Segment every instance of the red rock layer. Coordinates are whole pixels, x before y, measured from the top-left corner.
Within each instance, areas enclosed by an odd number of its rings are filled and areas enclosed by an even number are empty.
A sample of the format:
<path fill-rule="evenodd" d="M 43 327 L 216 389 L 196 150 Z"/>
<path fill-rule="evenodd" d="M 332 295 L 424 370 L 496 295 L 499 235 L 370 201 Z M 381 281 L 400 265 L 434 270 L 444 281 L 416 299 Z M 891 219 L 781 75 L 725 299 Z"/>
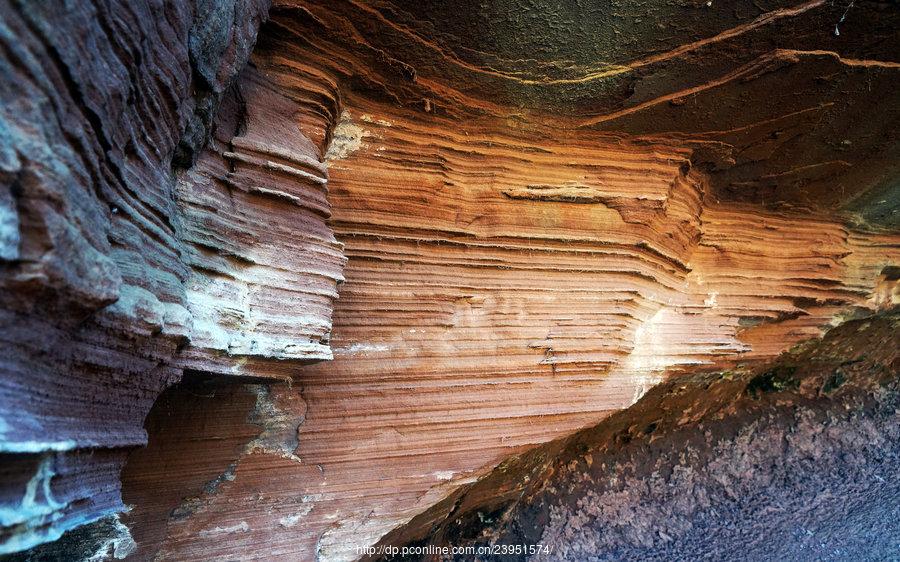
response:
<path fill-rule="evenodd" d="M 296 370 L 295 387 L 273 387 L 273 399 L 285 403 L 279 415 L 297 424 L 296 447 L 269 451 L 249 446 L 226 481 L 191 505 L 190 517 L 171 519 L 158 555 L 164 558 L 242 557 L 255 545 L 265 544 L 267 559 L 354 560 L 358 550 L 510 454 L 580 428 L 630 404 L 663 377 L 686 367 L 733 363 L 772 356 L 795 343 L 817 335 L 841 312 L 874 305 L 873 293 L 884 265 L 900 261 L 898 236 L 854 230 L 828 215 L 712 202 L 704 173 L 691 169 L 691 150 L 675 143 L 646 143 L 590 132 L 576 133 L 486 117 L 453 118 L 406 111 L 359 94 L 338 97 L 338 86 L 359 65 L 336 49 L 301 49 L 307 39 L 277 34 L 265 38 L 253 58 L 259 70 L 303 111 L 295 118 L 328 156 L 333 227 L 347 257 L 331 342 L 335 360 Z"/>
<path fill-rule="evenodd" d="M 57 10 L 44 5 L 1 6 L 3 149 L 0 153 L 0 246 L 4 359 L 0 365 L 0 451 L 5 482 L 0 488 L 0 551 L 19 550 L 123 507 L 116 478 L 126 450 L 146 443 L 142 420 L 159 392 L 188 369 L 237 384 L 281 379 L 285 384 L 221 392 L 223 404 L 194 416 L 191 400 L 167 397 L 151 422 L 153 447 L 128 466 L 129 496 L 142 504 L 129 520 L 141 542 L 137 556 L 185 559 L 247 558 L 344 560 L 508 454 L 581 427 L 631 403 L 662 377 L 684 368 L 770 357 L 856 307 L 882 307 L 896 298 L 898 235 L 850 228 L 840 216 L 784 206 L 781 210 L 719 200 L 722 168 L 743 170 L 729 184 L 751 192 L 728 200 L 762 202 L 780 184 L 795 204 L 847 166 L 846 160 L 794 161 L 792 139 L 830 104 L 858 110 L 867 93 L 859 76 L 890 92 L 897 63 L 781 49 L 760 55 L 766 26 L 812 12 L 814 26 L 832 17 L 819 1 L 760 15 L 719 16 L 690 35 L 710 36 L 667 51 L 660 37 L 630 64 L 567 68 L 543 61 L 536 76 L 505 59 L 469 63 L 444 36 L 390 2 L 280 2 L 250 67 L 228 88 L 247 58 L 265 3 L 169 5 L 98 3 Z M 737 127 L 719 125 L 747 92 L 786 91 L 784 77 L 805 94 L 758 110 Z M 815 76 L 833 70 L 855 89 L 838 103 Z M 196 430 L 205 454 L 192 463 L 175 437 Z M 614 77 L 595 104 L 596 91 L 582 85 Z M 858 147 L 857 156 L 890 136 L 882 132 Z M 736 55 L 721 65 L 711 44 Z M 332 330 L 330 308 L 344 277 Z M 880 38 L 891 25 L 879 23 L 871 33 Z M 557 110 L 577 100 L 568 116 Z M 816 37 L 794 34 L 803 45 Z"/>
<path fill-rule="evenodd" d="M 568 560 L 678 560 L 743 558 L 752 560 L 823 558 L 839 553 L 842 559 L 890 559 L 896 551 L 900 522 L 894 516 L 900 482 L 885 476 L 900 471 L 896 450 L 900 447 L 900 310 L 848 321 L 825 336 L 751 369 L 689 374 L 658 385 L 635 405 L 591 427 L 508 459 L 475 484 L 467 485 L 383 539 L 382 544 L 389 547 L 419 546 L 420 552 L 410 556 L 384 555 L 376 549 L 361 560 L 465 560 L 474 556 L 441 556 L 441 548 L 505 544 L 507 549 L 531 548 L 531 559 Z"/>
<path fill-rule="evenodd" d="M 894 237 L 864 258 L 853 246 L 872 239 L 836 223 L 798 213 L 772 213 L 749 207 L 701 206 L 702 177 L 682 172 L 680 155 L 662 147 L 636 147 L 595 139 L 529 141 L 470 131 L 467 124 L 446 125 L 415 134 L 413 126 L 389 115 L 350 110 L 364 131 L 359 151 L 331 164 L 335 229 L 349 259 L 333 332 L 334 362 L 306 368 L 300 377 L 308 411 L 300 432 L 299 458 L 323 467 L 325 474 L 303 486 L 303 493 L 326 496 L 307 516 L 310 525 L 328 525 L 315 544 L 322 559 L 352 559 L 350 549 L 386 531 L 447 489 L 521 448 L 569 432 L 630 404 L 672 369 L 773 356 L 797 342 L 821 334 L 820 328 L 848 307 L 867 306 L 881 265 L 900 261 L 900 240 Z M 509 197 L 510 191 L 540 184 L 541 199 Z M 850 269 L 854 260 L 864 261 L 872 274 L 862 278 Z M 579 200 L 569 193 L 589 190 L 603 200 Z"/>
<path fill-rule="evenodd" d="M 233 96 L 222 106 L 216 135 L 193 168 L 178 180 L 177 197 L 184 216 L 184 239 L 189 242 L 187 259 L 192 271 L 186 283 L 186 296 L 193 323 L 191 346 L 179 355 L 179 366 L 201 371 L 252 376 L 273 376 L 267 359 L 304 361 L 330 359 L 331 312 L 345 260 L 340 246 L 326 222 L 331 213 L 327 198 L 327 170 L 315 145 L 284 117 L 298 113 L 298 105 L 251 68 L 246 69 Z"/>
<path fill-rule="evenodd" d="M 895 31 L 900 22 L 900 12 L 878 2 L 835 3 L 822 0 L 735 1 L 725 4 L 678 0 L 648 6 L 640 1 L 560 3 L 541 0 L 495 3 L 476 7 L 452 0 L 277 0 L 273 9 L 276 19 L 297 32 L 297 43 L 311 43 L 316 48 L 312 58 L 353 59 L 351 87 L 361 87 L 402 104 L 409 111 L 427 110 L 439 115 L 487 114 L 506 118 L 519 127 L 524 119 L 551 128 L 586 128 L 671 139 L 696 148 L 693 161 L 709 165 L 712 193 L 723 199 L 763 203 L 787 202 L 830 211 L 850 207 L 874 222 L 899 226 L 900 211 L 891 191 L 900 156 L 895 92 L 900 85 L 900 66 Z"/>

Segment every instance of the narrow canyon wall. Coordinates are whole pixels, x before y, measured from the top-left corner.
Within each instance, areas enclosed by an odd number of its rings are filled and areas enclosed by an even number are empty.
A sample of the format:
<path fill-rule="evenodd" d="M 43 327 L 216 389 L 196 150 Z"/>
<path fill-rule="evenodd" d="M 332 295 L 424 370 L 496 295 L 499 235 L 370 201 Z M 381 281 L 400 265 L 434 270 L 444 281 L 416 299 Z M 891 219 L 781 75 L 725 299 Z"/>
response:
<path fill-rule="evenodd" d="M 184 287 L 189 271 L 181 256 L 179 211 L 173 196 L 175 157 L 190 160 L 211 112 L 226 85 L 245 62 L 268 7 L 263 1 L 230 5 L 140 2 L 106 3 L 4 2 L 0 8 L 2 94 L 0 98 L 2 255 L 0 269 L 3 360 L 0 364 L 0 464 L 3 468 L 0 552 L 16 551 L 58 537 L 66 530 L 122 509 L 118 474 L 129 449 L 147 443 L 142 421 L 161 390 L 179 379 L 180 371 L 169 363 L 175 351 L 187 341 L 191 328 Z"/>
<path fill-rule="evenodd" d="M 767 359 L 857 313 L 896 305 L 900 239 L 894 227 L 897 63 L 890 60 L 892 12 L 861 31 L 876 7 L 865 5 L 833 33 L 840 10 L 823 2 L 736 8 L 731 14 L 682 3 L 664 20 L 681 43 L 658 31 L 636 31 L 600 6 L 578 17 L 552 5 L 465 9 L 444 20 L 442 3 L 284 1 L 165 5 L 101 3 L 54 11 L 22 3 L 5 5 L 2 103 L 7 158 L 2 187 L 3 360 L 0 364 L 1 543 L 7 553 L 57 538 L 62 532 L 131 507 L 127 514 L 98 523 L 121 537 L 90 544 L 93 550 L 147 559 L 347 560 L 510 455 L 577 430 L 630 405 L 660 381 L 692 369 L 734 366 Z M 636 46 L 605 45 L 604 64 L 575 61 L 572 46 L 587 36 L 582 21 L 609 24 L 597 28 L 642 39 Z M 548 46 L 527 60 L 502 36 L 524 25 Z M 872 102 L 885 99 L 878 120 L 868 116 Z M 537 24 L 557 21 L 572 37 Z M 98 55 L 79 58 L 82 42 Z M 475 42 L 475 29 L 493 30 Z"/>

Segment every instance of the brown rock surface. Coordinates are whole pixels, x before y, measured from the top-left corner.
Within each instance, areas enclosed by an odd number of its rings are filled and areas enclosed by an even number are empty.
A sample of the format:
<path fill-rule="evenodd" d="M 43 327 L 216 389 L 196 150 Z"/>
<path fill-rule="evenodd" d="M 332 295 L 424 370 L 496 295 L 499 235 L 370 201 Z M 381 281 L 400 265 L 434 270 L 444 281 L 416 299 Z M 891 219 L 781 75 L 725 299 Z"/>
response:
<path fill-rule="evenodd" d="M 0 178 L 0 238 L 4 358 L 0 370 L 0 450 L 8 484 L 0 486 L 3 550 L 18 550 L 123 508 L 118 479 L 125 451 L 146 443 L 142 421 L 159 393 L 187 372 L 187 381 L 168 392 L 146 420 L 149 448 L 133 454 L 123 474 L 129 525 L 141 559 L 347 559 L 510 455 L 592 424 L 629 405 L 663 379 L 690 369 L 732 366 L 771 358 L 860 310 L 895 305 L 898 262 L 896 10 L 875 1 L 843 7 L 827 3 L 736 2 L 730 9 L 687 0 L 571 7 L 535 0 L 491 3 L 279 0 L 271 9 L 247 65 L 246 58 L 267 7 L 261 2 L 202 2 L 167 5 L 99 3 L 55 11 L 18 3 L 3 6 L 3 75 L 1 135 L 10 140 Z M 80 541 L 93 549 L 116 549 L 93 538 L 122 529 L 118 519 Z M 51 486 L 43 498 L 28 498 L 28 482 Z"/>
<path fill-rule="evenodd" d="M 692 166 L 693 148 L 670 140 L 638 141 L 604 133 L 547 127 L 543 121 L 511 120 L 443 101 L 448 111 L 404 110 L 374 94 L 343 93 L 335 86 L 353 79 L 406 100 L 405 88 L 371 71 L 375 64 L 324 39 L 320 22 L 333 22 L 332 34 L 354 36 L 334 13 L 312 7 L 316 20 L 285 9 L 277 13 L 254 55 L 254 65 L 304 106 L 307 136 L 325 141 L 334 126 L 328 153 L 333 227 L 349 259 L 334 318 L 334 360 L 297 371 L 304 403 L 295 402 L 300 425 L 295 459 L 253 451 L 238 462 L 234 481 L 225 484 L 192 519 L 172 521 L 162 557 L 241 556 L 249 543 L 265 543 L 270 557 L 355 558 L 356 550 L 511 453 L 583 426 L 631 403 L 666 373 L 699 365 L 727 364 L 774 356 L 796 342 L 814 336 L 842 310 L 874 306 L 873 292 L 883 265 L 898 261 L 897 238 L 866 227 L 851 227 L 823 211 L 720 201 L 711 195 L 708 174 Z M 211 538 L 210 528 L 229 533 Z"/>
<path fill-rule="evenodd" d="M 129 449 L 146 443 L 143 420 L 160 391 L 181 375 L 169 361 L 190 335 L 191 325 L 184 292 L 188 269 L 180 258 L 178 208 L 174 200 L 173 156 L 179 143 L 188 154 L 192 143 L 181 138 L 189 127 L 202 128 L 206 112 L 246 60 L 268 7 L 263 1 L 224 6 L 147 2 L 109 3 L 3 2 L 0 6 L 0 75 L 0 193 L 3 237 L 0 264 L 0 311 L 3 354 L 0 368 L 0 462 L 5 467 L 25 467 L 0 483 L 4 500 L 0 522 L 0 553 L 57 538 L 67 529 L 122 509 L 118 475 Z"/>
<path fill-rule="evenodd" d="M 0 554 L 57 538 L 66 530 L 123 509 L 118 474 L 130 449 L 147 443 L 143 420 L 160 391 L 180 378 L 183 367 L 268 378 L 279 375 L 274 368 L 241 369 L 256 358 L 329 359 L 330 314 L 343 256 L 324 220 L 329 216 L 323 190 L 325 171 L 300 134 L 283 141 L 287 128 L 243 132 L 226 151 L 217 142 L 200 156 L 201 162 L 186 172 L 202 149 L 222 96 L 228 100 L 220 125 L 236 127 L 240 104 L 226 90 L 246 61 L 269 6 L 267 1 L 223 2 L 2 3 L 0 26 L 2 88 L 0 92 L 0 195 L 2 226 L 0 274 L 3 358 L 0 365 L 0 463 L 11 475 L 0 484 Z M 247 79 L 242 81 L 251 99 L 264 95 Z M 285 222 L 303 230 L 286 240 Z M 231 213 L 224 203 L 230 189 L 248 192 L 231 197 Z M 231 143 L 235 129 L 215 135 Z M 285 196 L 278 189 L 284 183 L 296 194 Z M 293 249 L 296 261 L 285 260 L 285 250 Z M 213 165 L 224 154 L 232 164 Z"/>

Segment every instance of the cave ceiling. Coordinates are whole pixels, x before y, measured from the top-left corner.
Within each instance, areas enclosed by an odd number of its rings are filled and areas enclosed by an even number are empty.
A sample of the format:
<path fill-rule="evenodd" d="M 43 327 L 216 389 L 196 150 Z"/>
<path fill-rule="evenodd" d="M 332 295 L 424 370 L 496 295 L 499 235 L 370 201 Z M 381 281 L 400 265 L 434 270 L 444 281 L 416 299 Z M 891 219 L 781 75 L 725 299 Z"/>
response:
<path fill-rule="evenodd" d="M 900 145 L 897 141 L 900 53 L 896 48 L 900 17 L 897 2 L 659 1 L 587 1 L 553 2 L 547 0 L 346 2 L 336 5 L 280 0 L 273 7 L 274 20 L 300 34 L 329 36 L 354 52 L 363 53 L 382 76 L 354 80 L 353 89 L 379 94 L 412 109 L 437 114 L 503 117 L 515 128 L 534 129 L 591 130 L 652 140 L 675 139 L 693 147 L 692 163 L 709 171 L 715 196 L 720 200 L 753 202 L 768 206 L 847 211 L 853 219 L 880 226 L 896 226 L 900 220 Z"/>

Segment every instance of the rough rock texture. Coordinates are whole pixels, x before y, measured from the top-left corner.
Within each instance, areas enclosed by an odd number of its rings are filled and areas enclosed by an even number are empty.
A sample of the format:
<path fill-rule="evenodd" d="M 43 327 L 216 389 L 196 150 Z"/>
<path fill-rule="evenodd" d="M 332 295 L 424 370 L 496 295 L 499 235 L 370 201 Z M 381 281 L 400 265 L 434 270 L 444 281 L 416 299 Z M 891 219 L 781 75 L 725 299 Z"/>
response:
<path fill-rule="evenodd" d="M 400 100 L 409 112 L 440 114 L 476 113 L 507 118 L 507 126 L 571 130 L 592 129 L 675 141 L 695 148 L 694 161 L 709 168 L 716 197 L 774 205 L 783 203 L 832 209 L 851 208 L 871 221 L 898 227 L 897 169 L 898 165 L 896 83 L 900 61 L 895 36 L 900 12 L 893 2 L 749 1 L 666 0 L 652 3 L 591 1 L 567 3 L 538 0 L 506 0 L 477 4 L 439 0 L 387 0 L 328 2 L 276 1 L 275 14 L 297 5 L 308 30 L 335 36 L 346 49 L 372 57 L 368 66 L 385 65 L 392 71 L 387 79 L 366 81 L 367 89 L 389 87 L 388 99 Z"/>
<path fill-rule="evenodd" d="M 96 523 L 97 534 L 70 535 L 77 544 L 122 539 L 119 524 L 130 525 L 136 559 L 253 559 L 264 544 L 266 559 L 347 559 L 504 458 L 597 421 L 632 403 L 661 379 L 695 367 L 726 366 L 767 359 L 849 315 L 898 303 L 900 243 L 897 227 L 898 11 L 881 2 L 658 2 L 513 2 L 276 0 L 247 62 L 265 2 L 16 4 L 3 5 L 0 209 L 0 246 L 4 359 L 0 364 L 0 446 L 4 452 L 0 544 L 15 551 L 122 508 L 118 482 L 124 451 L 147 442 L 141 424 L 156 396 L 185 373 L 188 380 L 164 395 L 146 420 L 150 447 L 134 453 L 122 475 L 132 513 Z"/>
<path fill-rule="evenodd" d="M 773 363 L 754 369 L 677 377 L 654 388 L 634 406 L 572 436 L 542 446 L 502 463 L 489 475 L 465 487 L 383 539 L 377 548 L 389 554 L 370 558 L 398 560 L 472 560 L 472 554 L 444 555 L 436 547 L 520 545 L 520 552 L 478 556 L 478 560 L 696 560 L 700 558 L 754 560 L 892 560 L 900 549 L 900 483 L 895 479 L 900 462 L 900 311 L 847 322 L 817 341 L 786 354 Z M 407 556 L 393 555 L 389 547 L 411 548 Z M 536 550 L 526 555 L 521 545 L 530 545 Z"/>
<path fill-rule="evenodd" d="M 332 226 L 348 258 L 331 340 L 335 360 L 297 370 L 294 386 L 273 386 L 271 395 L 287 404 L 281 414 L 296 421 L 298 434 L 286 436 L 276 451 L 246 447 L 227 480 L 192 505 L 190 517 L 170 517 L 165 540 L 145 547 L 162 558 L 242 557 L 251 544 L 263 544 L 274 559 L 353 559 L 363 547 L 510 454 L 588 425 L 631 403 L 665 375 L 700 365 L 728 365 L 775 356 L 794 343 L 817 335 L 843 314 L 892 302 L 882 287 L 900 256 L 897 236 L 863 221 L 853 226 L 824 199 L 811 209 L 798 194 L 784 189 L 786 204 L 764 206 L 756 197 L 729 197 L 718 189 L 707 151 L 681 134 L 649 139 L 604 132 L 506 106 L 485 106 L 434 85 L 410 35 L 389 48 L 381 43 L 396 27 L 362 3 L 278 4 L 253 55 L 253 65 L 298 105 L 293 117 L 328 160 Z M 764 135 L 798 135 L 778 120 Z M 774 102 L 753 107 L 769 121 L 780 106 Z M 772 154 L 784 149 L 774 140 L 766 145 Z M 159 433 L 181 431 L 175 422 Z"/>
<path fill-rule="evenodd" d="M 245 63 L 269 8 L 266 0 L 232 2 L 4 2 L 0 8 L 0 139 L 0 310 L 3 359 L 0 363 L 0 461 L 5 476 L 0 485 L 0 554 L 58 538 L 63 531 L 123 509 L 117 478 L 129 449 L 146 443 L 143 420 L 160 391 L 180 378 L 182 366 L 202 363 L 206 369 L 237 373 L 248 358 L 331 357 L 326 342 L 342 257 L 324 220 L 328 213 L 323 194 L 324 167 L 304 154 L 303 136 L 275 130 L 245 132 L 216 157 L 232 162 L 215 168 L 212 155 L 186 173 L 205 143 L 220 101 Z M 225 184 L 248 193 L 230 215 L 219 200 Z M 307 244 L 286 243 L 283 223 L 290 220 L 304 230 Z M 287 217 L 265 229 L 246 227 L 279 210 Z M 191 340 L 196 344 L 189 357 L 175 357 Z M 283 182 L 299 192 L 293 199 L 279 191 Z M 302 314 L 309 319 L 303 326 L 283 318 Z M 296 177 L 305 174 L 312 187 L 305 191 Z M 252 376 L 269 377 L 271 372 L 257 368 Z M 236 109 L 228 112 L 232 125 L 239 116 Z M 282 257 L 274 268 L 273 246 Z M 280 161 L 301 161 L 293 168 Z M 258 87 L 247 94 L 256 100 Z"/>
<path fill-rule="evenodd" d="M 331 213 L 326 196 L 327 170 L 315 145 L 286 117 L 299 112 L 298 104 L 252 68 L 247 68 L 221 109 L 214 137 L 195 167 L 180 177 L 176 187 L 176 198 L 183 212 L 186 259 L 192 270 L 186 284 L 187 305 L 193 319 L 191 346 L 179 355 L 179 365 L 199 371 L 254 376 L 277 376 L 278 360 L 321 360 L 333 357 L 328 344 L 332 308 L 345 259 L 331 229 L 325 224 Z"/>

